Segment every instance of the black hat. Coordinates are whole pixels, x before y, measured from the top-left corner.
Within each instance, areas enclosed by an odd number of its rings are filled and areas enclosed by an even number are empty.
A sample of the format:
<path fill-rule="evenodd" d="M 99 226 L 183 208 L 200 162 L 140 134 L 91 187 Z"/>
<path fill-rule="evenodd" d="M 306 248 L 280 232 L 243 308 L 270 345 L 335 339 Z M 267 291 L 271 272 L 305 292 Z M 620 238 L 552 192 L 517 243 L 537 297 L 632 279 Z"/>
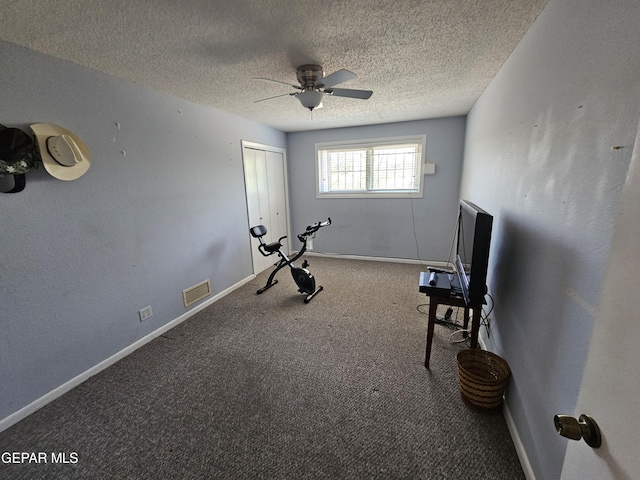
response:
<path fill-rule="evenodd" d="M 5 174 L 7 175 L 0 174 L 0 193 L 16 193 L 24 190 L 26 181 L 25 180 L 25 174 L 15 175 Z"/>
<path fill-rule="evenodd" d="M 2 128 L 0 131 L 0 161 L 6 165 L 15 165 L 25 158 L 25 157 L 33 152 L 33 138 L 18 128 Z M 5 167 L 0 163 L 0 171 Z M 4 172 L 7 173 L 14 173 L 12 172 Z"/>
<path fill-rule="evenodd" d="M 16 193 L 22 191 L 25 187 L 25 173 L 31 169 L 35 164 L 34 149 L 35 145 L 32 137 L 21 130 L 16 128 L 7 128 L 0 124 L 0 192 L 5 193 Z"/>

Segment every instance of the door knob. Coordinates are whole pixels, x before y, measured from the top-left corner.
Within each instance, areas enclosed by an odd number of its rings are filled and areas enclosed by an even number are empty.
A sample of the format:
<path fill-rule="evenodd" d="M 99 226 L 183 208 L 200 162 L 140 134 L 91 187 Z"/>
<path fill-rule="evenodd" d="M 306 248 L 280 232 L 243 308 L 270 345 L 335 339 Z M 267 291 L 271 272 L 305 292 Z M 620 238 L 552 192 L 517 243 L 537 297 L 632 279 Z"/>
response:
<path fill-rule="evenodd" d="M 593 448 L 599 448 L 601 445 L 601 435 L 600 430 L 596 422 L 590 416 L 582 414 L 578 419 L 568 415 L 554 415 L 554 424 L 557 431 L 561 436 L 574 440 L 584 439 L 587 444 Z"/>

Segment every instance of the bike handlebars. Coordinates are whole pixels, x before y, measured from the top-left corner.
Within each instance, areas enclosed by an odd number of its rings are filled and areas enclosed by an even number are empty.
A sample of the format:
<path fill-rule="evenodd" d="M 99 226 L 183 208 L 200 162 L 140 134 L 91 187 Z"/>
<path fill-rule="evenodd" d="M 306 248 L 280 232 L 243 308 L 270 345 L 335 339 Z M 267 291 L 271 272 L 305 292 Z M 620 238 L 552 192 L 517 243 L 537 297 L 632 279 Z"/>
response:
<path fill-rule="evenodd" d="M 331 219 L 332 218 L 328 217 L 327 221 L 321 222 L 317 222 L 311 225 L 308 225 L 304 233 L 298 235 L 299 240 L 304 243 L 306 240 L 306 238 L 316 232 L 322 227 L 331 225 Z"/>
<path fill-rule="evenodd" d="M 305 235 L 306 234 L 315 233 L 320 228 L 326 226 L 331 225 L 331 220 L 329 216 L 326 222 L 317 222 L 313 224 L 306 227 Z"/>

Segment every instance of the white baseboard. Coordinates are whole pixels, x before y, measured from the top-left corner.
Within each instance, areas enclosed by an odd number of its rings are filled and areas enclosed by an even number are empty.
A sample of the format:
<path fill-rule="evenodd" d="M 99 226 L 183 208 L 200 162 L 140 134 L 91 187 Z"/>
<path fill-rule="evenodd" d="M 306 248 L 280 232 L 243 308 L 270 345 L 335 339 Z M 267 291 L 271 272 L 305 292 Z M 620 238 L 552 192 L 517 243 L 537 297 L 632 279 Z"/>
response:
<path fill-rule="evenodd" d="M 255 275 L 252 274 L 244 279 L 221 292 L 175 319 L 171 321 L 137 341 L 63 384 L 0 421 L 0 433 L 66 393 L 90 378 L 95 375 L 176 326 L 225 296 L 245 284 L 254 279 Z"/>
<path fill-rule="evenodd" d="M 503 398 L 503 414 L 518 457 L 527 480 L 536 480 L 536 478 L 532 468 L 514 420 L 507 405 L 506 398 Z M 491 351 L 487 346 L 483 337 L 479 335 L 478 342 L 481 349 Z"/>
<path fill-rule="evenodd" d="M 527 480 L 536 480 L 536 478 L 529 460 L 526 451 L 522 442 L 513 418 L 511 414 L 506 401 L 503 401 L 503 414 L 519 459 Z"/>

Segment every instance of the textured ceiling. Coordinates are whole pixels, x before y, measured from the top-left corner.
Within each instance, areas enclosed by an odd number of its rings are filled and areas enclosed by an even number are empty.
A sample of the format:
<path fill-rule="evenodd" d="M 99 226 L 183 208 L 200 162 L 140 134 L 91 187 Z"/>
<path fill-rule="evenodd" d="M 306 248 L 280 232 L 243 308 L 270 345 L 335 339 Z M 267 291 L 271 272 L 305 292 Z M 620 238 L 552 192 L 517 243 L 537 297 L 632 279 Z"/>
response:
<path fill-rule="evenodd" d="M 58 57 L 201 104 L 209 105 L 288 132 L 459 115 L 466 114 L 538 15 L 548 0 L 247 0 L 0 0 L 0 39 Z M 295 91 L 285 85 L 256 81 L 257 76 L 296 84 L 296 67 L 307 62 L 323 65 L 326 75 L 344 67 L 359 76 L 339 87 L 374 90 L 369 100 L 332 97 L 324 99 L 324 108 L 309 112 L 294 97 L 284 96 L 259 103 L 255 100 Z"/>

